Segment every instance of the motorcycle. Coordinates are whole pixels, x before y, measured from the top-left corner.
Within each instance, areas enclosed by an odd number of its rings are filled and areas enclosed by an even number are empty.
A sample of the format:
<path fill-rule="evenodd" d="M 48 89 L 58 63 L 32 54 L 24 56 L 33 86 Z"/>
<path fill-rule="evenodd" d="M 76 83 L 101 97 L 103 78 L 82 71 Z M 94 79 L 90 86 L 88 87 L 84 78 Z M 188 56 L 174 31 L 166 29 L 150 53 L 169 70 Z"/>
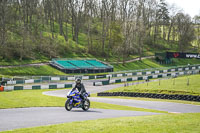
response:
<path fill-rule="evenodd" d="M 87 111 L 90 107 L 90 101 L 87 97 L 91 96 L 90 95 L 89 93 L 85 93 L 83 94 L 84 98 L 83 100 L 80 96 L 80 93 L 76 90 L 73 91 L 69 91 L 67 95 L 67 99 L 68 98 L 65 103 L 65 108 L 68 112 L 69 111 L 73 108 L 81 108 L 85 111 Z"/>

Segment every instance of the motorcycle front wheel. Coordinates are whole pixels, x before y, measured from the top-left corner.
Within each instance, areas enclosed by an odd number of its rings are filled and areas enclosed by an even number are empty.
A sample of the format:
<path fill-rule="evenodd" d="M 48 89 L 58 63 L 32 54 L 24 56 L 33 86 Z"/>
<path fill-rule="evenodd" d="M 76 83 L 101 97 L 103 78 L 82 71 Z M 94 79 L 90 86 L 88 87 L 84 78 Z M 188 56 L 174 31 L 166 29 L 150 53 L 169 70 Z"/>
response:
<path fill-rule="evenodd" d="M 85 111 L 87 111 L 90 107 L 90 103 L 89 99 L 86 99 L 83 103 L 82 109 Z"/>
<path fill-rule="evenodd" d="M 72 104 L 70 104 L 70 99 L 66 99 L 68 100 L 65 102 L 65 108 L 68 112 L 69 111 L 72 109 Z"/>

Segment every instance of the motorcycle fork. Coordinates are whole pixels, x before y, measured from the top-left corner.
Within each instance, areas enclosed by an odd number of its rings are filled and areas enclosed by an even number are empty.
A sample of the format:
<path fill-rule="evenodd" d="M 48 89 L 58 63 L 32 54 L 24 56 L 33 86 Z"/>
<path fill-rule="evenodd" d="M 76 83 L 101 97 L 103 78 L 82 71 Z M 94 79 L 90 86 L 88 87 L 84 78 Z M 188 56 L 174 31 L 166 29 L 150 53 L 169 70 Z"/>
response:
<path fill-rule="evenodd" d="M 73 105 L 73 99 L 70 99 L 70 104 Z"/>

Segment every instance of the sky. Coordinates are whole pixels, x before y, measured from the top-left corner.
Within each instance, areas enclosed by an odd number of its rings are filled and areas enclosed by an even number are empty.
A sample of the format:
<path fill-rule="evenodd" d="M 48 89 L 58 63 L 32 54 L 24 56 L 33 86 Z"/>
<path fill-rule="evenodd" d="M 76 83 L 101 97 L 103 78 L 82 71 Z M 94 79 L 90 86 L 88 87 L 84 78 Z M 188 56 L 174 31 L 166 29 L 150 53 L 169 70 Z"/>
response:
<path fill-rule="evenodd" d="M 192 17 L 194 17 L 196 15 L 200 15 L 200 0 L 167 0 L 165 1 L 171 5 L 172 4 L 176 4 L 176 6 L 184 10 L 184 13 L 188 14 Z"/>

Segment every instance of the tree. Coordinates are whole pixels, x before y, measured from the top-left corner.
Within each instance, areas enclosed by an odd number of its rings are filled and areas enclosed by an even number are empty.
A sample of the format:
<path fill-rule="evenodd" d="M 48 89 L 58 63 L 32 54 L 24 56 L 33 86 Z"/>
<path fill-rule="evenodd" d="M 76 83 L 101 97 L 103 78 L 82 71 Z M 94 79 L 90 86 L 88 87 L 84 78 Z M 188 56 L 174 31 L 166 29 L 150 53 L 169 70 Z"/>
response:
<path fill-rule="evenodd" d="M 199 51 L 200 49 L 200 15 L 198 16 L 197 14 L 194 18 L 194 22 L 196 30 L 196 40 L 198 48 Z"/>
<path fill-rule="evenodd" d="M 85 2 L 84 0 L 69 0 L 69 8 L 71 9 L 70 13 L 71 17 L 72 29 L 73 40 L 76 41 L 77 45 L 78 43 L 78 39 L 80 28 L 84 22 L 81 21 L 83 21 L 82 17 L 84 10 L 83 12 L 84 8 L 83 9 Z"/>
<path fill-rule="evenodd" d="M 144 41 L 146 37 L 146 25 L 145 27 L 146 21 L 146 17 L 145 17 L 146 15 L 144 3 L 145 3 L 145 0 L 139 0 L 139 2 L 137 8 L 136 28 L 136 41 L 138 45 L 138 52 L 140 59 L 140 61 L 143 53 L 144 44 Z"/>
<path fill-rule="evenodd" d="M 186 50 L 187 50 L 188 47 L 191 46 L 191 42 L 195 39 L 194 28 L 192 24 L 191 17 L 188 15 L 186 15 L 182 13 L 178 13 L 176 16 L 176 22 L 178 31 L 179 45 L 179 50 L 183 52 Z"/>
<path fill-rule="evenodd" d="M 8 13 L 8 5 L 7 0 L 1 0 L 0 3 L 0 45 L 3 46 L 5 45 L 7 32 L 7 25 L 6 25 L 8 21 L 7 19 Z"/>
<path fill-rule="evenodd" d="M 121 47 L 123 62 L 123 64 L 125 64 L 125 60 L 128 56 L 131 50 L 131 47 L 133 43 L 132 43 L 134 35 L 132 35 L 134 29 L 133 28 L 134 22 L 132 18 L 133 17 L 132 15 L 134 14 L 132 14 L 134 10 L 134 3 L 135 5 L 134 1 L 125 0 L 121 0 L 119 6 L 120 4 L 120 13 L 121 25 L 123 37 L 123 41 Z"/>

